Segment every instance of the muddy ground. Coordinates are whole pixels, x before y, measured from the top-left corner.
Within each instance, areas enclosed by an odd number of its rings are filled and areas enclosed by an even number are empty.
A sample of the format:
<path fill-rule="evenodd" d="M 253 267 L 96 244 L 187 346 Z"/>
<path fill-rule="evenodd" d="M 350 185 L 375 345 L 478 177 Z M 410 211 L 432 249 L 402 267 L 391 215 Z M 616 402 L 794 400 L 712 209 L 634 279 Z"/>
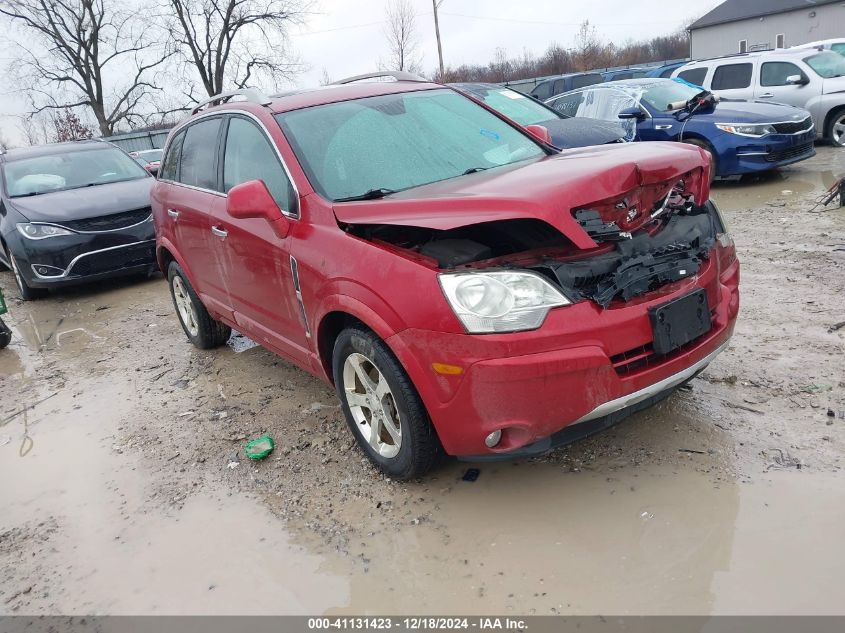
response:
<path fill-rule="evenodd" d="M 0 358 L 0 614 L 461 613 L 576 614 L 845 613 L 842 590 L 845 573 L 845 381 L 842 330 L 829 331 L 845 318 L 845 210 L 810 212 L 815 200 L 845 169 L 845 151 L 820 146 L 817 158 L 754 181 L 716 183 L 713 194 L 731 225 L 743 265 L 741 316 L 731 346 L 686 391 L 600 435 L 536 460 L 482 465 L 475 483 L 460 480 L 468 464 L 449 461 L 422 482 L 396 483 L 378 474 L 354 447 L 331 389 L 259 347 L 244 349 L 243 341 L 209 353 L 192 348 L 178 326 L 163 279 L 135 279 L 58 292 L 39 302 L 19 303 L 10 273 L 0 273 L 0 283 L 9 301 L 14 340 Z M 251 463 L 242 456 L 245 440 L 269 432 L 276 440 L 276 453 L 261 463 Z"/>

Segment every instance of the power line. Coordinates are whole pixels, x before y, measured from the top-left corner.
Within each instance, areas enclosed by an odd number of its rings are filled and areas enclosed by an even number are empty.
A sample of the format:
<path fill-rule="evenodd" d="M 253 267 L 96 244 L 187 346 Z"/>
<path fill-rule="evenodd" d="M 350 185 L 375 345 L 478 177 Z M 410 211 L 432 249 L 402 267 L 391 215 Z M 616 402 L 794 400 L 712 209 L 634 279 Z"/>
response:
<path fill-rule="evenodd" d="M 448 15 L 448 16 L 482 20 L 541 25 L 568 26 L 580 26 L 582 22 L 562 22 L 546 21 L 528 20 L 513 18 L 505 18 L 489 16 L 482 16 L 465 14 L 448 12 L 440 12 L 441 15 Z M 596 23 L 590 22 L 590 25 L 599 27 L 606 26 L 643 26 L 645 23 Z M 664 21 L 662 22 L 649 20 L 648 24 L 676 24 L 678 21 Z"/>

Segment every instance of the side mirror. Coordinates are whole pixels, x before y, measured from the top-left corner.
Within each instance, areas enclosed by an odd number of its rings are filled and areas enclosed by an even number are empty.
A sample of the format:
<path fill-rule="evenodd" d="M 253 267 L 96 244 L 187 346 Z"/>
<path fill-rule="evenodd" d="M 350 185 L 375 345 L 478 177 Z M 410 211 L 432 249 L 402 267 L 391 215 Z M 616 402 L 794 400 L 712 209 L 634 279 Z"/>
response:
<path fill-rule="evenodd" d="M 641 109 L 638 107 L 632 107 L 621 110 L 618 114 L 618 119 L 634 119 L 638 120 L 644 118 L 645 116 Z"/>
<path fill-rule="evenodd" d="M 541 125 L 532 124 L 525 127 L 531 136 L 543 143 L 549 145 L 553 145 L 551 136 L 547 128 Z"/>
<path fill-rule="evenodd" d="M 262 218 L 270 224 L 277 235 L 281 238 L 287 237 L 290 227 L 290 221 L 284 215 L 267 188 L 264 182 L 260 180 L 251 180 L 235 186 L 229 190 L 227 200 L 227 211 L 230 216 L 237 219 Z"/>
<path fill-rule="evenodd" d="M 809 80 L 805 77 L 801 75 L 791 75 L 786 78 L 786 83 L 790 85 L 805 85 L 809 83 Z"/>

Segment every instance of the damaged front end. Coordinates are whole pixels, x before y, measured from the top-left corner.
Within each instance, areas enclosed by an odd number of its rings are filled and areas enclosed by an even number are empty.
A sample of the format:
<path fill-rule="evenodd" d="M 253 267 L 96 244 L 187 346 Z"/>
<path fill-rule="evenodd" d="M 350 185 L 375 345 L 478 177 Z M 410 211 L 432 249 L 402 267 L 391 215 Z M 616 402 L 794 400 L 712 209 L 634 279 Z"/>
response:
<path fill-rule="evenodd" d="M 588 299 L 606 309 L 616 302 L 625 302 L 676 281 L 695 276 L 704 262 L 711 256 L 718 240 L 727 245 L 730 241 L 718 210 L 712 202 L 697 205 L 695 196 L 683 180 L 641 186 L 620 196 L 570 210 L 576 231 L 582 231 L 589 237 L 566 235 L 542 219 L 509 219 L 475 224 L 444 230 L 412 226 L 384 225 L 348 225 L 347 231 L 447 272 L 476 272 L 496 270 L 532 271 L 552 283 L 572 303 Z M 584 249 L 584 242 L 593 246 Z"/>

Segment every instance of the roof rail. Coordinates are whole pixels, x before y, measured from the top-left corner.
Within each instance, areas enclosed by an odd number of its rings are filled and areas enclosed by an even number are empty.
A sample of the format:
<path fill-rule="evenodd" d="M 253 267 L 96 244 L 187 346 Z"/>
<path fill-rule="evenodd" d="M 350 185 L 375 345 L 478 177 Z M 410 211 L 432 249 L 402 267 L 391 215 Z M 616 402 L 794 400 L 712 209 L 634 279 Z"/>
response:
<path fill-rule="evenodd" d="M 269 105 L 272 100 L 258 90 L 254 89 L 244 88 L 220 93 L 197 103 L 191 110 L 190 115 L 195 114 L 204 107 L 209 107 L 213 105 L 225 103 L 230 99 L 236 96 L 242 96 L 247 102 L 263 105 Z"/>
<path fill-rule="evenodd" d="M 379 71 L 381 72 L 369 73 L 348 77 L 334 82 L 330 85 L 342 85 L 370 79 L 386 78 L 391 77 L 397 81 L 428 82 L 424 78 L 415 74 L 403 71 Z"/>

